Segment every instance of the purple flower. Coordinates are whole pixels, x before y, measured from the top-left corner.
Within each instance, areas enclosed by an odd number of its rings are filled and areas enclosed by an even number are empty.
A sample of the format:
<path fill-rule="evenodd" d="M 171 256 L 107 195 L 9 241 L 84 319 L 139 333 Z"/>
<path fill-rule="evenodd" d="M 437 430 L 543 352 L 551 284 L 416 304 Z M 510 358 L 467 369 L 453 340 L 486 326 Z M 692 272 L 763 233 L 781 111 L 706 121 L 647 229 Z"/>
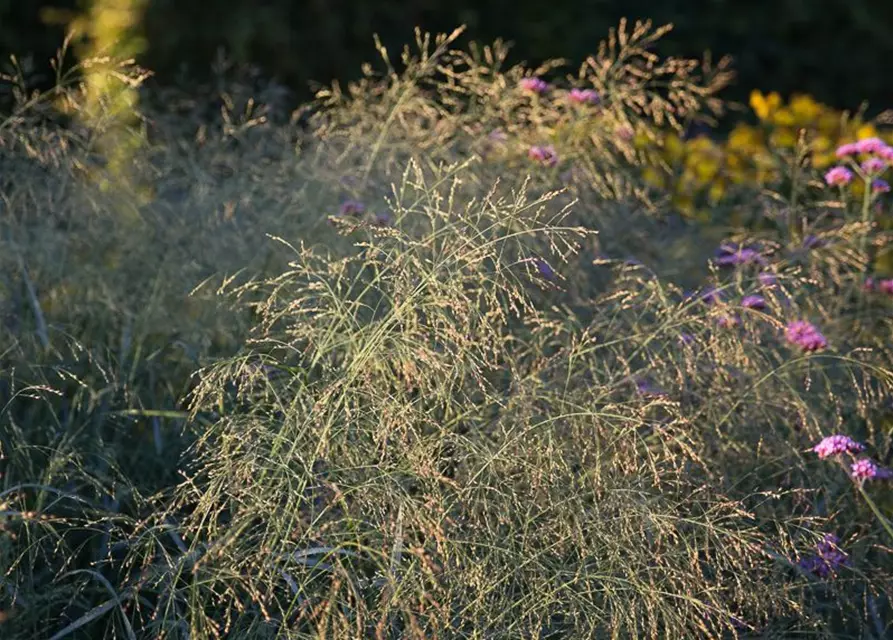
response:
<path fill-rule="evenodd" d="M 740 325 L 740 320 L 738 316 L 733 314 L 721 314 L 716 317 L 716 324 L 722 328 L 731 328 Z"/>
<path fill-rule="evenodd" d="M 599 94 L 594 89 L 584 89 L 574 88 L 569 91 L 568 96 L 569 100 L 575 103 L 582 104 L 598 104 L 600 100 Z"/>
<path fill-rule="evenodd" d="M 725 266 L 733 266 L 744 265 L 754 263 L 764 264 L 765 260 L 756 249 L 749 247 L 742 247 L 732 244 L 722 244 L 716 252 L 715 262 L 720 265 Z"/>
<path fill-rule="evenodd" d="M 884 141 L 876 137 L 872 137 L 866 139 L 860 140 L 854 144 L 856 153 L 863 154 L 876 154 L 889 147 Z"/>
<path fill-rule="evenodd" d="M 770 272 L 760 272 L 757 277 L 760 284 L 766 287 L 771 287 L 777 284 L 777 279 L 776 275 Z"/>
<path fill-rule="evenodd" d="M 549 88 L 549 84 L 545 81 L 536 77 L 525 77 L 519 82 L 519 86 L 525 91 L 537 94 L 545 93 Z"/>
<path fill-rule="evenodd" d="M 811 249 L 818 248 L 825 246 L 826 242 L 824 239 L 818 237 L 813 234 L 808 234 L 803 240 L 803 248 L 807 249 Z"/>
<path fill-rule="evenodd" d="M 544 260 L 540 258 L 535 258 L 534 263 L 537 269 L 541 276 L 550 281 L 554 281 L 556 278 L 556 273 L 548 263 Z"/>
<path fill-rule="evenodd" d="M 828 343 L 826 339 L 818 330 L 815 326 L 805 320 L 794 321 L 787 325 L 785 332 L 785 336 L 788 342 L 796 345 L 807 351 L 815 351 L 826 348 Z"/>
<path fill-rule="evenodd" d="M 638 378 L 635 383 L 637 392 L 641 395 L 648 398 L 666 398 L 668 394 L 664 391 L 645 379 Z"/>
<path fill-rule="evenodd" d="M 496 142 L 505 142 L 508 138 L 507 134 L 500 128 L 496 128 L 490 132 L 487 136 L 489 140 Z"/>
<path fill-rule="evenodd" d="M 822 541 L 818 542 L 816 546 L 817 554 L 800 560 L 799 566 L 804 570 L 817 575 L 822 578 L 827 578 L 842 567 L 849 564 L 849 559 L 847 554 L 839 548 L 839 540 L 834 534 L 826 534 Z"/>
<path fill-rule="evenodd" d="M 723 296 L 722 292 L 714 287 L 710 286 L 697 293 L 696 295 L 700 301 L 708 305 L 715 304 L 721 302 Z"/>
<path fill-rule="evenodd" d="M 694 343 L 695 339 L 692 335 L 688 333 L 683 332 L 679 334 L 680 341 L 686 345 L 690 345 Z"/>
<path fill-rule="evenodd" d="M 840 434 L 824 437 L 815 447 L 810 450 L 816 453 L 820 459 L 824 459 L 845 453 L 859 453 L 865 449 L 864 445 L 855 441 L 848 436 Z"/>
<path fill-rule="evenodd" d="M 766 307 L 766 302 L 764 297 L 759 295 L 747 295 L 742 298 L 741 303 L 742 306 L 749 309 L 760 310 L 764 310 Z"/>
<path fill-rule="evenodd" d="M 893 147 L 889 146 L 885 146 L 885 147 L 879 150 L 876 155 L 884 160 L 888 163 L 893 165 Z"/>
<path fill-rule="evenodd" d="M 841 166 L 837 166 L 829 170 L 825 175 L 825 180 L 828 185 L 835 186 L 842 186 L 847 184 L 853 179 L 853 173 L 845 167 Z"/>
<path fill-rule="evenodd" d="M 528 157 L 533 160 L 540 162 L 549 167 L 554 167 L 558 162 L 558 157 L 557 153 L 552 145 L 543 146 L 535 145 L 530 148 L 528 152 Z"/>
<path fill-rule="evenodd" d="M 861 167 L 863 172 L 869 174 L 881 173 L 886 169 L 888 165 L 883 159 L 876 157 L 872 157 L 862 162 Z"/>
<path fill-rule="evenodd" d="M 893 295 L 893 279 L 883 279 L 876 282 L 877 291 L 890 295 Z"/>
<path fill-rule="evenodd" d="M 345 200 L 340 207 L 340 215 L 345 216 L 358 216 L 365 212 L 366 208 L 362 202 L 355 200 Z"/>
<path fill-rule="evenodd" d="M 387 227 L 391 225 L 392 220 L 390 216 L 386 213 L 380 213 L 375 215 L 373 221 L 376 226 L 383 227 Z"/>
<path fill-rule="evenodd" d="M 888 193 L 891 189 L 890 184 L 886 181 L 880 178 L 876 178 L 871 182 L 872 191 L 876 193 Z"/>
<path fill-rule="evenodd" d="M 863 291 L 871 292 L 874 291 L 876 283 L 873 277 L 867 277 L 864 282 L 862 286 Z"/>

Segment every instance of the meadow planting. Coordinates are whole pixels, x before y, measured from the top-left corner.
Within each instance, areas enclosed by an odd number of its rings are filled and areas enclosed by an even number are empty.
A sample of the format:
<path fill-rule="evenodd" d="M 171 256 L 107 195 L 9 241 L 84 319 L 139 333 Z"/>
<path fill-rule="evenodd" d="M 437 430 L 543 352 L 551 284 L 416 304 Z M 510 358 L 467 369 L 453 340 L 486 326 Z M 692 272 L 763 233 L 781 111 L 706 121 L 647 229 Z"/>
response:
<path fill-rule="evenodd" d="M 661 57 L 662 28 L 623 22 L 583 62 L 510 65 L 506 44 L 459 46 L 453 35 L 425 35 L 397 54 L 382 47 L 360 81 L 320 89 L 313 104 L 289 115 L 237 77 L 208 90 L 147 89 L 147 72 L 130 63 L 88 58 L 47 92 L 34 92 L 14 66 L 3 82 L 13 106 L 0 122 L 0 637 L 12 639 L 425 638 L 890 638 L 893 630 L 893 258 L 890 248 L 893 117 L 834 110 L 809 98 L 754 91 L 747 111 L 726 135 L 712 127 L 728 110 L 722 91 L 734 77 L 731 61 Z"/>

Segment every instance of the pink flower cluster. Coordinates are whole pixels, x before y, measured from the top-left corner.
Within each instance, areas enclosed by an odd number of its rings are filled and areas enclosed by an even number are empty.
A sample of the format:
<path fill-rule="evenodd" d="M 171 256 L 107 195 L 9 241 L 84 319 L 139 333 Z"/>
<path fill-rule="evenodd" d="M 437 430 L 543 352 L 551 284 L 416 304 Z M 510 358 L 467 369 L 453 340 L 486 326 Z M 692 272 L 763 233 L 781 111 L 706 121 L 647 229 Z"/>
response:
<path fill-rule="evenodd" d="M 816 327 L 807 321 L 799 320 L 788 324 L 785 331 L 785 337 L 788 342 L 798 346 L 805 351 L 816 351 L 826 348 L 828 345 L 826 338 L 820 333 Z"/>
<path fill-rule="evenodd" d="M 889 479 L 893 478 L 893 470 L 878 466 L 875 462 L 866 458 L 855 461 L 851 466 L 851 474 L 853 478 L 861 482 L 871 479 Z"/>
<path fill-rule="evenodd" d="M 572 102 L 580 104 L 598 104 L 600 100 L 600 96 L 595 90 L 589 89 L 572 88 L 568 94 L 568 99 Z"/>
<path fill-rule="evenodd" d="M 556 150 L 552 145 L 543 146 L 535 145 L 530 148 L 528 152 L 528 157 L 533 160 L 540 162 L 550 167 L 554 167 L 558 162 L 558 156 Z"/>
<path fill-rule="evenodd" d="M 837 158 L 845 158 L 860 155 L 875 155 L 893 165 L 893 148 L 877 137 L 871 137 L 852 143 L 841 145 L 836 151 Z"/>
<path fill-rule="evenodd" d="M 866 291 L 882 293 L 889 295 L 893 295 L 893 278 L 885 279 L 875 279 L 869 276 L 865 281 L 863 287 Z"/>
<path fill-rule="evenodd" d="M 843 186 L 851 182 L 853 175 L 852 171 L 842 166 L 836 166 L 825 173 L 825 180 L 828 185 L 833 186 Z"/>
<path fill-rule="evenodd" d="M 519 83 L 520 88 L 527 92 L 538 94 L 546 93 L 549 89 L 549 84 L 545 81 L 536 77 L 524 77 Z"/>
<path fill-rule="evenodd" d="M 820 459 L 824 459 L 846 453 L 854 454 L 863 451 L 865 447 L 848 436 L 840 434 L 835 434 L 824 438 L 811 450 L 817 454 Z"/>
<path fill-rule="evenodd" d="M 863 174 L 872 179 L 871 183 L 873 192 L 882 193 L 890 190 L 889 184 L 877 177 L 893 164 L 893 148 L 882 140 L 877 137 L 873 137 L 842 145 L 836 151 L 836 156 L 856 164 L 856 156 L 867 156 L 859 166 Z M 854 175 L 851 170 L 843 166 L 835 166 L 825 174 L 825 182 L 831 186 L 843 186 L 852 181 Z"/>

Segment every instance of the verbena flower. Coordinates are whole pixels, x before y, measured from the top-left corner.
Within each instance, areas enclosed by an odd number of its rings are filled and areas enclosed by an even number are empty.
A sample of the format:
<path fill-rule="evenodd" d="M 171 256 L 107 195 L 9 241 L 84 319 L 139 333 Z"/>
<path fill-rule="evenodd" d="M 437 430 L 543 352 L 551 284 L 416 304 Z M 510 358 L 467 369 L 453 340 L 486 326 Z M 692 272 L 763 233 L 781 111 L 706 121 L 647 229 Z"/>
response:
<path fill-rule="evenodd" d="M 876 193 L 888 193 L 891 189 L 890 184 L 886 181 L 879 178 L 875 178 L 871 184 L 872 191 Z"/>
<path fill-rule="evenodd" d="M 680 341 L 686 345 L 690 345 L 694 343 L 695 339 L 691 334 L 684 332 L 679 334 Z"/>
<path fill-rule="evenodd" d="M 857 141 L 854 145 L 856 153 L 863 154 L 876 154 L 888 147 L 888 145 L 882 140 L 876 137 L 872 137 Z"/>
<path fill-rule="evenodd" d="M 807 321 L 799 320 L 788 324 L 785 331 L 785 336 L 787 341 L 800 347 L 806 351 L 816 351 L 827 347 L 827 339 L 820 333 L 816 327 Z"/>
<path fill-rule="evenodd" d="M 721 291 L 711 286 L 709 286 L 694 295 L 702 302 L 708 305 L 716 304 L 722 301 L 723 295 Z M 692 296 L 691 294 L 688 296 L 689 300 Z"/>
<path fill-rule="evenodd" d="M 545 93 L 549 88 L 549 84 L 545 81 L 536 77 L 524 77 L 519 83 L 520 87 L 525 91 L 538 94 Z"/>
<path fill-rule="evenodd" d="M 865 480 L 875 478 L 878 472 L 878 467 L 872 460 L 865 458 L 855 461 L 851 466 L 851 474 L 853 478 L 864 481 Z"/>
<path fill-rule="evenodd" d="M 893 295 L 893 279 L 882 279 L 877 281 L 876 287 L 879 292 L 884 293 L 889 295 Z"/>
<path fill-rule="evenodd" d="M 740 325 L 740 319 L 737 315 L 733 314 L 721 314 L 716 317 L 716 324 L 722 328 L 731 328 Z"/>
<path fill-rule="evenodd" d="M 719 247 L 716 256 L 714 260 L 717 264 L 725 266 L 733 266 L 757 263 L 764 264 L 765 260 L 756 249 L 749 247 L 742 247 L 732 244 L 724 244 Z"/>
<path fill-rule="evenodd" d="M 838 158 L 844 158 L 848 156 L 854 155 L 858 153 L 856 145 L 853 143 L 848 143 L 842 145 L 838 147 L 835 153 Z"/>
<path fill-rule="evenodd" d="M 537 270 L 541 276 L 550 281 L 554 281 L 556 278 L 556 274 L 552 267 L 544 260 L 540 258 L 535 258 L 534 261 Z"/>
<path fill-rule="evenodd" d="M 820 248 L 826 245 L 826 241 L 813 234 L 808 234 L 803 240 L 803 248 L 808 249 Z"/>
<path fill-rule="evenodd" d="M 760 272 L 757 277 L 760 284 L 766 287 L 771 287 L 777 284 L 777 277 L 775 274 L 768 272 Z"/>
<path fill-rule="evenodd" d="M 838 166 L 829 170 L 825 175 L 825 180 L 828 185 L 833 186 L 842 186 L 847 184 L 853 179 L 853 173 L 845 167 Z"/>
<path fill-rule="evenodd" d="M 584 89 L 574 88 L 569 91 L 568 96 L 570 101 L 580 104 L 598 104 L 600 100 L 599 94 L 594 89 Z"/>
<path fill-rule="evenodd" d="M 552 145 L 543 146 L 535 145 L 530 148 L 528 152 L 528 157 L 534 160 L 542 163 L 550 167 L 554 167 L 558 162 L 558 156 L 556 151 Z"/>
<path fill-rule="evenodd" d="M 839 546 L 839 539 L 833 534 L 826 534 L 822 541 L 818 542 L 816 546 L 817 553 L 800 560 L 799 565 L 803 570 L 813 573 L 822 578 L 827 578 L 838 571 L 841 567 L 849 565 L 849 557 Z"/>
<path fill-rule="evenodd" d="M 857 442 L 848 436 L 841 434 L 835 434 L 824 438 L 815 446 L 811 450 L 816 453 L 820 459 L 824 459 L 845 453 L 850 453 L 852 454 L 861 452 L 866 448 L 862 444 Z"/>
<path fill-rule="evenodd" d="M 386 213 L 379 213 L 374 216 L 373 222 L 377 226 L 382 227 L 386 227 L 391 225 L 392 221 L 391 216 Z"/>
<path fill-rule="evenodd" d="M 861 167 L 863 172 L 869 174 L 874 174 L 882 172 L 888 167 L 887 162 L 878 157 L 872 157 L 862 162 Z"/>
<path fill-rule="evenodd" d="M 663 390 L 644 378 L 638 378 L 635 382 L 637 392 L 644 397 L 653 398 L 665 398 L 668 394 Z"/>
<path fill-rule="evenodd" d="M 362 202 L 355 200 L 345 200 L 340 207 L 340 215 L 345 216 L 358 216 L 365 212 L 366 208 Z"/>
<path fill-rule="evenodd" d="M 759 295 L 752 295 L 743 296 L 741 303 L 742 306 L 749 309 L 762 310 L 766 308 L 766 301 L 764 297 Z"/>

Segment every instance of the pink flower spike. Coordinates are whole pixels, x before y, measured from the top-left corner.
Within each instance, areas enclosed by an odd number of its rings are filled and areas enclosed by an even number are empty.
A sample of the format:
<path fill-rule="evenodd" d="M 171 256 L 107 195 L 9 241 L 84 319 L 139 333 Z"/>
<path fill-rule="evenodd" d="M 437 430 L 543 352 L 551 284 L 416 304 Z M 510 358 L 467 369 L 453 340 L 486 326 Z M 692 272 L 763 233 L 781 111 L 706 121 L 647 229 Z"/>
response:
<path fill-rule="evenodd" d="M 842 159 L 848 156 L 854 155 L 857 153 L 857 149 L 856 145 L 852 143 L 848 143 L 840 146 L 835 152 L 837 157 Z"/>
<path fill-rule="evenodd" d="M 874 462 L 868 459 L 859 459 L 851 465 L 851 474 L 853 478 L 864 481 L 865 480 L 875 478 L 878 472 L 878 467 Z"/>
<path fill-rule="evenodd" d="M 532 93 L 539 94 L 545 93 L 549 88 L 549 84 L 545 81 L 536 77 L 525 77 L 519 82 L 519 86 L 525 91 Z"/>
<path fill-rule="evenodd" d="M 861 165 L 863 172 L 867 174 L 878 174 L 886 170 L 888 166 L 886 161 L 878 157 L 871 157 L 863 162 Z"/>
<path fill-rule="evenodd" d="M 528 152 L 528 157 L 533 160 L 540 162 L 549 167 L 554 167 L 558 162 L 558 157 L 557 153 L 552 145 L 544 146 L 535 145 L 530 148 Z"/>
<path fill-rule="evenodd" d="M 826 348 L 828 345 L 826 338 L 820 333 L 816 327 L 807 321 L 800 320 L 789 323 L 785 331 L 785 337 L 789 343 L 797 345 L 807 352 L 820 350 Z"/>
<path fill-rule="evenodd" d="M 824 459 L 845 453 L 858 453 L 864 450 L 865 447 L 848 436 L 840 434 L 824 437 L 815 447 L 810 450 L 816 453 L 820 459 Z"/>
<path fill-rule="evenodd" d="M 862 154 L 876 154 L 888 146 L 884 141 L 876 137 L 872 137 L 857 141 L 854 145 L 857 153 Z"/>
<path fill-rule="evenodd" d="M 598 104 L 600 100 L 599 94 L 594 89 L 584 89 L 574 88 L 569 91 L 568 96 L 569 100 L 575 103 L 582 104 Z"/>
<path fill-rule="evenodd" d="M 847 184 L 853 179 L 853 173 L 845 167 L 841 166 L 837 166 L 829 170 L 825 175 L 825 180 L 828 185 L 833 186 L 842 186 Z"/>

